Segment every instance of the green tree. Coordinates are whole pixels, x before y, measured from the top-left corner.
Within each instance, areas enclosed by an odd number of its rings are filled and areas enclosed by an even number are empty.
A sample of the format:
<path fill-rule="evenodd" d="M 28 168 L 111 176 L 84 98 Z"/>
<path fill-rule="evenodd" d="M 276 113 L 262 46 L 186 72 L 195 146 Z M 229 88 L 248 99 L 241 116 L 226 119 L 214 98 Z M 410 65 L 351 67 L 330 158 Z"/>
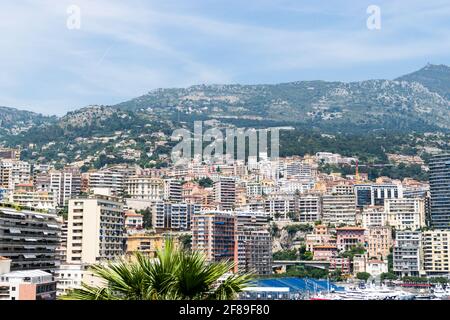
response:
<path fill-rule="evenodd" d="M 383 283 L 384 280 L 397 280 L 398 278 L 395 274 L 391 272 L 386 272 L 388 273 L 383 273 L 380 275 L 380 279 Z"/>
<path fill-rule="evenodd" d="M 339 268 L 331 272 L 330 273 L 329 275 L 332 280 L 335 281 L 343 281 L 342 272 L 343 271 Z"/>
<path fill-rule="evenodd" d="M 359 244 L 355 246 L 344 252 L 340 254 L 342 258 L 343 257 L 349 258 L 352 260 L 355 255 L 360 255 L 365 253 L 365 249 L 363 245 Z"/>
<path fill-rule="evenodd" d="M 143 227 L 144 229 L 148 229 L 152 228 L 152 213 L 150 208 L 146 208 L 145 210 L 141 210 L 136 212 L 143 215 Z"/>
<path fill-rule="evenodd" d="M 371 274 L 366 272 L 358 272 L 356 276 L 358 278 L 356 279 L 367 281 L 371 276 Z"/>
<path fill-rule="evenodd" d="M 73 290 L 60 298 L 66 300 L 193 300 L 218 300 L 235 299 L 237 294 L 247 286 L 251 278 L 250 274 L 233 274 L 219 284 L 217 280 L 234 268 L 234 264 L 229 261 L 208 263 L 204 255 L 198 252 L 190 252 L 176 248 L 171 240 L 166 240 L 164 249 L 157 251 L 155 260 L 138 252 L 134 255 L 134 259 L 128 260 L 124 258 L 117 261 L 112 261 L 104 265 L 99 264 L 92 266 L 92 272 L 106 282 L 106 286 L 93 286 L 83 283 L 81 288 Z"/>
<path fill-rule="evenodd" d="M 185 250 L 189 251 L 191 250 L 192 240 L 192 235 L 188 234 L 183 234 L 185 235 L 181 235 L 179 238 L 180 243 Z"/>
<path fill-rule="evenodd" d="M 208 188 L 213 186 L 213 180 L 208 177 L 207 177 L 200 179 L 198 182 L 199 186 L 203 187 L 204 188 Z"/>
<path fill-rule="evenodd" d="M 296 260 L 298 259 L 297 250 L 295 249 L 291 249 L 293 250 L 283 250 L 273 253 L 273 260 Z"/>

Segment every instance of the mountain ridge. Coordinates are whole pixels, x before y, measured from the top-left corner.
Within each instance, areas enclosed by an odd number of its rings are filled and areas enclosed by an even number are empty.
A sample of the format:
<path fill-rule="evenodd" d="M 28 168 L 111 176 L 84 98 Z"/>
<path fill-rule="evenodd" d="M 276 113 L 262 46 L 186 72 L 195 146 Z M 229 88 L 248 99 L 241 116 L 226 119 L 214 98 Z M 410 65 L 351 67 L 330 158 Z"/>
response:
<path fill-rule="evenodd" d="M 397 122 L 412 130 L 417 125 L 437 129 L 450 129 L 450 66 L 429 64 L 418 70 L 391 80 L 381 79 L 348 82 L 319 80 L 286 82 L 277 84 L 254 84 L 250 85 L 232 84 L 195 85 L 184 88 L 157 88 L 143 95 L 115 105 L 105 106 L 89 106 L 72 111 L 61 117 L 43 115 L 35 112 L 0 106 L 0 123 L 3 132 L 15 134 L 34 126 L 58 124 L 64 128 L 71 125 L 80 126 L 104 120 L 116 113 L 114 110 L 122 110 L 118 116 L 125 117 L 127 112 L 142 112 L 151 117 L 172 118 L 180 114 L 184 117 L 199 116 L 208 118 L 262 120 L 296 123 L 315 126 L 329 126 L 346 124 L 362 126 L 366 125 L 380 128 L 397 126 Z"/>

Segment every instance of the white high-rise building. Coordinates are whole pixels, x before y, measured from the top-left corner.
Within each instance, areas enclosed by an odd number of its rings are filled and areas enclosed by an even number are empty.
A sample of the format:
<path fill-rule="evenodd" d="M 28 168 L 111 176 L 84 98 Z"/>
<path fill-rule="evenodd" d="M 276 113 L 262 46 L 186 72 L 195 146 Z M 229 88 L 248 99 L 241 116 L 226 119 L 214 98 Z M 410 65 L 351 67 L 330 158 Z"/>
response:
<path fill-rule="evenodd" d="M 102 260 L 110 260 L 115 258 L 124 254 L 124 235 L 125 229 L 123 203 L 118 198 L 96 195 L 92 195 L 87 198 L 78 198 L 69 200 L 67 243 L 67 263 L 96 263 Z"/>
<path fill-rule="evenodd" d="M 0 187 L 6 189 L 13 190 L 16 184 L 25 183 L 31 181 L 31 167 L 28 162 L 12 159 L 0 159 Z"/>
<path fill-rule="evenodd" d="M 192 216 L 200 211 L 201 206 L 196 204 L 179 203 L 163 202 L 155 202 L 152 207 L 152 224 L 155 229 L 170 230 L 183 231 L 187 231 L 191 229 L 191 224 Z"/>
<path fill-rule="evenodd" d="M 213 192 L 214 190 L 214 200 L 217 205 L 219 210 L 233 210 L 236 203 L 236 184 L 234 178 L 220 176 L 214 183 Z"/>
<path fill-rule="evenodd" d="M 56 194 L 58 205 L 62 207 L 68 204 L 69 199 L 73 198 L 80 194 L 81 190 L 81 174 L 78 168 L 67 168 L 62 170 L 53 170 L 49 171 L 50 179 L 50 191 Z"/>
<path fill-rule="evenodd" d="M 421 228 L 425 226 L 425 206 L 424 199 L 416 198 L 402 198 L 398 199 L 385 199 L 384 209 L 385 209 L 387 216 L 387 222 L 390 226 L 395 228 L 397 230 L 409 230 L 414 231 Z"/>
<path fill-rule="evenodd" d="M 313 222 L 321 220 L 322 212 L 321 204 L 321 200 L 320 196 L 316 195 L 303 195 L 298 198 L 298 202 L 299 222 Z"/>
<path fill-rule="evenodd" d="M 172 179 L 167 179 L 165 180 L 164 181 L 164 199 L 168 201 L 175 202 L 181 202 L 182 198 L 182 187 L 181 182 L 180 180 Z"/>
<path fill-rule="evenodd" d="M 86 174 L 88 178 L 88 183 L 89 189 L 103 188 L 109 189 L 112 195 L 119 196 L 123 194 L 125 190 L 125 183 L 127 178 L 136 174 L 139 168 L 135 167 L 126 165 L 115 165 L 96 171 L 89 172 Z"/>
<path fill-rule="evenodd" d="M 397 231 L 393 252 L 393 271 L 397 274 L 403 276 L 418 276 L 423 274 L 423 267 L 422 240 L 421 233 L 417 231 Z"/>
<path fill-rule="evenodd" d="M 356 199 L 355 195 L 343 194 L 329 194 L 322 197 L 322 208 L 323 222 L 328 224 L 337 225 L 343 224 L 348 225 L 356 225 Z"/>

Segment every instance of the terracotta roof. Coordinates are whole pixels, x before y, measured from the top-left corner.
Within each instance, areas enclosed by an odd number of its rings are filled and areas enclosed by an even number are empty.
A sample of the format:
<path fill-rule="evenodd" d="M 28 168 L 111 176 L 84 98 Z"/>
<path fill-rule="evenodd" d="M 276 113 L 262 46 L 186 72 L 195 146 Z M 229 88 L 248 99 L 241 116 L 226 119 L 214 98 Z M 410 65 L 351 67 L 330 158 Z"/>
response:
<path fill-rule="evenodd" d="M 349 226 L 351 227 L 346 227 L 336 228 L 336 230 L 348 230 L 363 231 L 365 230 L 365 228 L 359 227 L 353 227 Z"/>
<path fill-rule="evenodd" d="M 336 246 L 326 245 L 321 245 L 317 246 L 313 246 L 313 249 L 336 249 L 337 251 L 337 247 Z"/>
<path fill-rule="evenodd" d="M 143 217 L 143 215 L 131 212 L 126 212 L 125 215 L 127 217 Z"/>
<path fill-rule="evenodd" d="M 368 263 L 386 263 L 384 261 L 380 260 L 369 260 Z"/>

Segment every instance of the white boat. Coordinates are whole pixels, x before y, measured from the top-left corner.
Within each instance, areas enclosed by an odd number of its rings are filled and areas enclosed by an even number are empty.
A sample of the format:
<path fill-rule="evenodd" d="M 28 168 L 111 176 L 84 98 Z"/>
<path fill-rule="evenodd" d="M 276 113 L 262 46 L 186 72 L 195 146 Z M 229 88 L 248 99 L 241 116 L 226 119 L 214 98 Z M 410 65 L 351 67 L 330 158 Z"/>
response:
<path fill-rule="evenodd" d="M 316 295 L 311 299 L 315 300 L 327 299 L 330 300 L 411 300 L 415 298 L 415 295 L 401 290 L 394 290 L 383 286 L 381 287 L 371 286 L 367 288 L 346 287 L 344 291 L 340 291 L 331 293 L 327 292 L 323 292 Z"/>
<path fill-rule="evenodd" d="M 432 292 L 435 297 L 441 299 L 449 299 L 450 297 L 450 286 L 446 286 L 445 290 L 442 286 L 442 285 L 439 284 L 434 287 Z"/>

